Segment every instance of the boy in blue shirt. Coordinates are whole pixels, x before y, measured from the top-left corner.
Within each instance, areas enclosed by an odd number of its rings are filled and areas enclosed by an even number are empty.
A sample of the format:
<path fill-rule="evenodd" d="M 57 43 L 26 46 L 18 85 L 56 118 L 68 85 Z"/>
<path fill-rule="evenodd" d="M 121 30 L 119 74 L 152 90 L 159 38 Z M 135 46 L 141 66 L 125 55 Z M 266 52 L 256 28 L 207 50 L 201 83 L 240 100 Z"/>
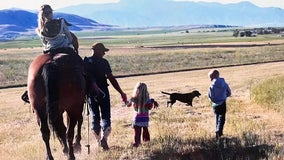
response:
<path fill-rule="evenodd" d="M 227 97 L 231 96 L 231 91 L 229 86 L 226 82 L 224 78 L 220 78 L 219 75 L 219 71 L 217 70 L 211 70 L 208 74 L 209 77 L 211 81 L 212 82 L 210 87 L 209 90 L 208 96 L 212 104 L 212 107 L 215 115 L 216 125 L 216 138 L 219 139 L 223 134 L 223 130 L 225 122 L 226 108 L 226 101 Z"/>

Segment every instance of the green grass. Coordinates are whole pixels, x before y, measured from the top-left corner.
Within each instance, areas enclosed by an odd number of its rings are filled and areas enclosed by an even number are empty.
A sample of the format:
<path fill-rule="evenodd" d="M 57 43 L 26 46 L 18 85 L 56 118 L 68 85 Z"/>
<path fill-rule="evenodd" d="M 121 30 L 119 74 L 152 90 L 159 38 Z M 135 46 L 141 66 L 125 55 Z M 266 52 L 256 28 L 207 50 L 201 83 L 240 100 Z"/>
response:
<path fill-rule="evenodd" d="M 0 42 L 0 50 L 5 50 L 11 48 L 17 48 L 19 49 L 24 48 L 28 48 L 41 47 L 42 45 L 41 46 L 41 41 L 38 39 L 32 39 L 34 40 L 29 39 L 27 40 L 20 40 L 10 41 L 4 42 Z"/>
<path fill-rule="evenodd" d="M 178 45 L 189 44 L 217 43 L 236 42 L 258 42 L 265 41 L 283 39 L 275 34 L 265 35 L 259 35 L 255 37 L 240 37 L 236 38 L 232 36 L 233 34 L 233 30 L 216 31 L 199 30 L 193 30 L 186 34 L 184 30 L 168 29 L 164 29 L 160 29 L 152 30 L 135 30 L 113 31 L 106 31 L 84 32 L 74 32 L 78 37 L 80 41 L 80 45 L 89 46 L 95 41 L 99 41 L 104 43 L 109 46 L 133 46 L 131 47 L 144 46 Z M 0 42 L 0 49 L 15 48 L 27 48 L 42 47 L 41 43 L 38 37 L 34 36 L 29 37 L 20 37 L 13 41 L 4 42 Z"/>
<path fill-rule="evenodd" d="M 193 44 L 216 43 L 239 42 L 257 42 L 282 39 L 274 35 L 260 35 L 256 37 L 247 37 L 237 38 L 233 37 L 231 32 L 208 32 L 202 33 L 198 32 L 190 33 L 183 33 L 179 32 L 169 33 L 154 33 L 150 32 L 149 34 L 142 34 L 136 33 L 130 34 L 126 33 L 125 35 L 116 35 L 115 33 L 111 35 L 102 35 L 94 33 L 94 36 L 86 37 L 81 37 L 80 41 L 82 45 L 91 45 L 93 41 L 99 41 L 104 43 L 110 46 L 129 46 L 133 47 L 148 46 L 175 45 Z"/>

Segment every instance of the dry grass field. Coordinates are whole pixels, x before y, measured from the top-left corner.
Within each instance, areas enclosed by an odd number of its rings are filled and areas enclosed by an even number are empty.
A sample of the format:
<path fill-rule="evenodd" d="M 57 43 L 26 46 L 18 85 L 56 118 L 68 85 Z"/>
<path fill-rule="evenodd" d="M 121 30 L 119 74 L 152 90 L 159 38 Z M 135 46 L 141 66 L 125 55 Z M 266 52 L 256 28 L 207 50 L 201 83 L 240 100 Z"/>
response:
<path fill-rule="evenodd" d="M 255 103 L 252 92 L 254 87 L 271 78 L 284 77 L 284 40 L 280 37 L 270 36 L 269 38 L 262 36 L 237 39 L 229 33 L 225 33 L 226 37 L 222 34 L 220 38 L 216 38 L 216 33 L 211 33 L 209 38 L 207 34 L 201 40 L 200 33 L 187 34 L 175 33 L 174 34 L 122 36 L 112 36 L 105 38 L 98 38 L 89 37 L 80 39 L 80 55 L 83 57 L 91 55 L 90 46 L 95 40 L 101 40 L 110 50 L 105 56 L 110 62 L 115 75 L 139 74 L 143 73 L 202 68 L 225 65 L 237 65 L 250 63 L 271 62 L 259 64 L 216 68 L 229 84 L 233 95 L 227 100 L 227 119 L 224 130 L 224 137 L 219 140 L 215 140 L 215 119 L 207 95 L 210 82 L 207 76 L 209 69 L 129 77 L 117 79 L 125 93 L 130 97 L 134 86 L 138 82 L 145 82 L 148 86 L 150 96 L 156 99 L 160 104 L 159 108 L 150 111 L 150 129 L 151 141 L 136 148 L 132 148 L 134 136 L 132 126 L 131 128 L 133 109 L 123 106 L 120 96 L 110 85 L 112 120 L 112 132 L 109 138 L 110 151 L 103 151 L 97 147 L 93 136 L 89 133 L 88 123 L 92 123 L 84 110 L 84 121 L 82 129 L 82 150 L 74 156 L 79 160 L 107 160 L 111 159 L 130 160 L 215 160 L 256 160 L 267 159 L 277 160 L 284 159 L 284 126 L 283 122 L 284 112 L 280 112 L 264 103 Z M 36 160 L 45 159 L 45 146 L 35 118 L 29 104 L 25 104 L 21 99 L 21 94 L 25 91 L 26 87 L 9 88 L 9 86 L 23 86 L 26 82 L 27 68 L 33 58 L 41 52 L 40 42 L 34 41 L 19 41 L 16 48 L 12 43 L 0 43 L 0 160 Z M 171 109 L 165 106 L 169 96 L 160 93 L 160 91 L 185 93 L 193 90 L 197 90 L 203 95 L 193 100 L 193 108 L 177 101 Z M 50 141 L 53 155 L 56 160 L 66 159 L 62 152 L 57 138 L 53 135 Z M 87 151 L 86 144 L 90 144 L 90 155 Z M 279 104 L 283 106 L 283 97 Z M 29 47 L 25 47 L 26 43 L 30 43 Z M 273 92 L 268 94 L 273 96 Z"/>
<path fill-rule="evenodd" d="M 123 78 L 117 79 L 124 91 L 130 96 L 133 88 L 137 82 L 145 82 L 148 86 L 150 92 L 150 96 L 156 99 L 160 103 L 160 107 L 151 111 L 150 126 L 151 142 L 147 143 L 136 149 L 131 147 L 133 139 L 133 130 L 131 127 L 133 109 L 122 106 L 119 95 L 112 87 L 110 87 L 112 110 L 112 133 L 109 139 L 110 150 L 106 152 L 99 149 L 95 143 L 94 139 L 91 134 L 89 138 L 91 149 L 90 155 L 87 152 L 87 148 L 83 146 L 88 143 L 87 125 L 88 117 L 84 115 L 82 147 L 81 153 L 75 154 L 76 158 L 80 160 L 117 159 L 213 159 L 216 154 L 214 151 L 223 153 L 221 158 L 226 159 L 247 159 L 245 158 L 254 159 L 280 159 L 284 158 L 283 148 L 284 136 L 283 114 L 256 104 L 251 101 L 251 87 L 256 84 L 265 79 L 284 75 L 284 62 L 271 63 L 233 67 L 218 68 L 222 77 L 224 77 L 231 87 L 233 96 L 228 99 L 228 107 L 227 120 L 224 131 L 225 138 L 218 142 L 214 139 L 214 120 L 212 111 L 207 96 L 207 89 L 210 84 L 207 74 L 209 70 L 200 70 L 185 72 Z M 45 150 L 39 129 L 36 123 L 35 117 L 28 105 L 23 103 L 20 98 L 25 88 L 0 89 L 0 160 L 36 160 L 45 158 Z M 193 108 L 178 102 L 171 108 L 166 107 L 167 96 L 160 93 L 161 90 L 171 92 L 188 92 L 195 89 L 199 90 L 202 96 L 193 100 Z M 58 142 L 57 138 L 51 137 L 51 146 L 55 159 L 65 159 Z"/>

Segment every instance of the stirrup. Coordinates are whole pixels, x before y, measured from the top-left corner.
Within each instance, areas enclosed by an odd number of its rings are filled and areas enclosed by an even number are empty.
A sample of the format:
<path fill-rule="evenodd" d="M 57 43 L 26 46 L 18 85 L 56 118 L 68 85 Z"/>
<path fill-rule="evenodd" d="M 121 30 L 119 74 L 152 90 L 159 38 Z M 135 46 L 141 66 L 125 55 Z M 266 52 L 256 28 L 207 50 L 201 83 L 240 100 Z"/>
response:
<path fill-rule="evenodd" d="M 28 91 L 25 91 L 21 97 L 22 100 L 26 103 L 30 103 L 28 95 Z"/>

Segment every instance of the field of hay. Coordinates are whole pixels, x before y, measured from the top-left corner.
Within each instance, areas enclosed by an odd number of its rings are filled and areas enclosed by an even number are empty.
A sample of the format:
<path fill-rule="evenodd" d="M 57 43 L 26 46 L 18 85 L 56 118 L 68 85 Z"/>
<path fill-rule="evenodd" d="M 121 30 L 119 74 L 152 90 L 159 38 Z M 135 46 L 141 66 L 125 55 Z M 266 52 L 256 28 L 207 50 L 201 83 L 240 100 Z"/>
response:
<path fill-rule="evenodd" d="M 227 119 L 224 130 L 224 137 L 218 141 L 215 139 L 214 116 L 207 95 L 208 88 L 210 84 L 207 74 L 210 69 L 195 70 L 180 72 L 127 77 L 117 79 L 125 93 L 130 97 L 133 88 L 137 82 L 145 82 L 148 86 L 150 96 L 156 99 L 160 104 L 159 108 L 152 110 L 150 116 L 150 129 L 151 141 L 142 145 L 138 148 L 132 148 L 133 136 L 133 129 L 131 128 L 133 109 L 125 107 L 121 102 L 119 94 L 110 86 L 112 113 L 112 132 L 109 139 L 110 151 L 103 151 L 97 147 L 93 136 L 88 134 L 88 118 L 84 112 L 84 122 L 82 130 L 82 152 L 75 155 L 77 160 L 134 159 L 191 159 L 195 160 L 204 159 L 246 159 L 284 159 L 284 137 L 283 113 L 262 104 L 255 103 L 252 98 L 252 88 L 267 79 L 280 77 L 284 77 L 284 61 L 279 62 L 263 63 L 251 65 L 224 67 L 215 66 L 231 87 L 232 94 L 227 103 L 228 108 Z M 31 110 L 29 105 L 21 101 L 20 97 L 26 89 L 26 87 L 0 88 L 0 160 L 18 160 L 45 159 L 45 148 L 34 114 Z M 238 57 L 245 59 L 250 57 L 249 53 L 265 51 L 272 55 L 282 55 L 281 45 L 272 48 L 268 46 L 248 48 L 198 48 L 190 49 L 190 53 L 187 49 L 156 49 L 153 54 L 153 49 L 110 45 L 111 51 L 107 58 L 112 58 L 112 55 L 117 55 L 111 62 L 117 64 L 125 62 L 118 57 L 125 55 L 142 55 L 162 54 L 173 56 L 170 51 L 180 56 L 170 59 L 170 63 L 176 59 L 182 59 L 182 55 L 204 53 L 212 55 L 222 52 L 221 58 L 213 57 L 217 64 L 222 64 L 223 60 L 229 59 L 228 64 Z M 202 96 L 193 100 L 193 108 L 179 102 L 175 103 L 172 108 L 166 108 L 166 102 L 169 96 L 159 93 L 161 91 L 186 93 L 193 90 L 199 90 Z M 1 62 L 7 60 L 26 59 L 27 65 L 34 56 L 40 52 L 40 48 L 10 48 L 1 51 Z M 60 145 L 56 137 L 51 137 L 51 147 L 55 159 L 66 159 L 61 150 Z M 81 56 L 89 55 L 88 45 L 82 45 Z M 87 148 L 83 146 L 90 143 L 90 154 L 87 153 Z M 172 64 L 170 68 L 185 69 Z M 114 71 L 118 75 L 122 75 L 126 72 Z M 26 74 L 26 70 L 21 70 L 22 75 Z M 233 53 L 234 57 L 225 57 Z M 22 50 L 26 54 L 21 54 Z M 12 59 L 10 54 L 14 54 Z M 166 68 L 161 71 L 169 70 Z"/>
<path fill-rule="evenodd" d="M 133 140 L 133 131 L 131 127 L 132 114 L 133 110 L 122 105 L 119 95 L 110 86 L 112 101 L 112 126 L 113 130 L 109 139 L 110 151 L 105 152 L 98 149 L 93 137 L 90 135 L 91 154 L 87 155 L 87 148 L 83 147 L 81 153 L 76 154 L 77 159 L 87 160 L 88 159 L 157 159 L 181 159 L 185 158 L 192 159 L 199 159 L 198 156 L 214 156 L 220 152 L 222 156 L 227 157 L 241 155 L 245 157 L 258 156 L 263 152 L 264 156 L 271 157 L 283 157 L 283 137 L 284 129 L 282 121 L 283 115 L 273 110 L 267 109 L 253 103 L 250 98 L 250 88 L 264 78 L 284 75 L 284 62 L 271 63 L 238 67 L 219 68 L 222 77 L 225 77 L 232 90 L 232 96 L 228 100 L 228 107 L 227 120 L 224 131 L 225 137 L 222 142 L 216 142 L 214 135 L 214 120 L 212 111 L 207 96 L 207 89 L 210 83 L 207 77 L 208 70 L 193 71 L 137 77 L 124 78 L 118 79 L 124 91 L 130 96 L 133 88 L 136 83 L 140 81 L 148 84 L 150 95 L 160 103 L 160 108 L 152 110 L 150 128 L 151 142 L 138 148 L 134 148 L 130 147 Z M 0 89 L 1 116 L 0 121 L 0 147 L 1 159 L 12 159 L 16 160 L 29 159 L 42 159 L 45 155 L 44 145 L 34 115 L 31 111 L 28 104 L 25 104 L 19 99 L 25 88 Z M 172 92 L 186 92 L 191 91 L 195 88 L 201 92 L 202 96 L 193 100 L 193 108 L 178 102 L 171 108 L 166 107 L 167 96 L 160 93 L 161 90 Z M 56 159 L 64 159 L 57 138 L 51 137 L 51 144 L 52 150 Z M 83 135 L 82 145 L 87 144 L 87 116 L 84 116 Z M 226 156 L 225 151 L 230 153 Z M 275 150 L 271 154 L 270 150 Z M 276 152 L 280 149 L 281 152 Z"/>

